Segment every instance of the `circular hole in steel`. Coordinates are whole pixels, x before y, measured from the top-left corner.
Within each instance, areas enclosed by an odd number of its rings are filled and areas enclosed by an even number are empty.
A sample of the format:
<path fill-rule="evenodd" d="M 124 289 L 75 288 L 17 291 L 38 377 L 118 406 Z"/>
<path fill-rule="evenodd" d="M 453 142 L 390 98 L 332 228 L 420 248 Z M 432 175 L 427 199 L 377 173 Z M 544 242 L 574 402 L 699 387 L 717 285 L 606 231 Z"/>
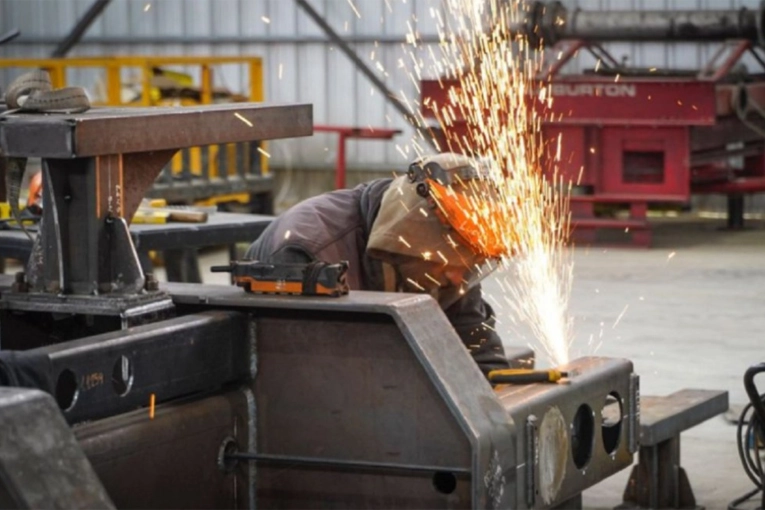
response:
<path fill-rule="evenodd" d="M 230 456 L 238 452 L 238 445 L 233 437 L 226 437 L 224 440 L 219 449 L 217 461 L 218 467 L 224 472 L 229 473 L 233 471 L 238 463 L 237 459 Z"/>
<path fill-rule="evenodd" d="M 134 376 L 133 365 L 127 357 L 123 355 L 116 360 L 113 367 L 112 376 L 112 385 L 115 392 L 121 397 L 128 394 L 132 387 Z"/>
<path fill-rule="evenodd" d="M 586 404 L 582 404 L 578 409 L 572 423 L 571 445 L 574 464 L 579 469 L 584 468 L 591 458 L 592 454 L 594 434 L 594 422 L 592 409 Z"/>
<path fill-rule="evenodd" d="M 456 490 L 457 482 L 456 476 L 450 472 L 436 472 L 433 477 L 433 485 L 436 490 L 440 493 L 445 494 L 452 494 Z"/>
<path fill-rule="evenodd" d="M 603 409 L 601 413 L 601 429 L 604 449 L 609 454 L 613 453 L 619 445 L 622 427 L 623 413 L 622 401 L 618 393 L 614 391 L 606 397 Z"/>
<path fill-rule="evenodd" d="M 65 369 L 59 374 L 55 388 L 55 398 L 60 408 L 64 411 L 69 411 L 74 407 L 79 393 L 77 378 L 74 372 L 69 369 Z"/>

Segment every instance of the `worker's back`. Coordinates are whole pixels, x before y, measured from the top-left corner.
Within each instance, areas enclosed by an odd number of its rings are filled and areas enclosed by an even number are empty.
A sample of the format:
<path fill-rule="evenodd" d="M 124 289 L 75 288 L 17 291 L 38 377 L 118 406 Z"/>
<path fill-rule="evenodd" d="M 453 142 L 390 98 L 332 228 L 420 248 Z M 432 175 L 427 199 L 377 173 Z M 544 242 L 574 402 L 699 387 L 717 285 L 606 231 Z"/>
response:
<path fill-rule="evenodd" d="M 351 189 L 330 192 L 303 201 L 277 217 L 247 251 L 246 259 L 268 262 L 309 262 L 315 260 L 331 263 L 347 260 L 349 264 L 347 280 L 351 290 L 386 290 L 382 262 L 366 254 L 367 243 L 384 194 L 391 184 L 392 179 L 378 179 Z M 470 290 L 444 311 L 468 350 L 484 373 L 509 366 L 501 341 L 494 330 L 494 315 L 490 306 L 482 299 L 480 285 Z M 524 347 L 521 356 L 525 367 L 527 358 L 533 359 L 533 352 Z"/>
<path fill-rule="evenodd" d="M 315 259 L 334 264 L 344 260 L 349 261 L 348 284 L 352 290 L 383 290 L 381 263 L 365 256 L 366 243 L 384 193 L 389 187 L 391 179 L 378 179 L 353 188 L 329 192 L 303 201 L 278 216 L 256 241 L 252 243 L 246 254 L 246 259 L 276 262 L 308 262 Z"/>

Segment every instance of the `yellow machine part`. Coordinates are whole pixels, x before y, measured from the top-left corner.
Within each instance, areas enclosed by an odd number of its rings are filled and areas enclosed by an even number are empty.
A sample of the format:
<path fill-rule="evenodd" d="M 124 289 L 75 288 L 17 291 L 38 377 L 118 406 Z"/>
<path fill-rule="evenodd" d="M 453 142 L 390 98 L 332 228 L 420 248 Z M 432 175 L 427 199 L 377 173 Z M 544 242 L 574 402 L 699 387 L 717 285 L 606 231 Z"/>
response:
<path fill-rule="evenodd" d="M 166 224 L 171 213 L 163 211 L 155 211 L 139 209 L 132 218 L 132 224 Z"/>
<path fill-rule="evenodd" d="M 240 193 L 236 194 L 231 194 L 219 195 L 203 200 L 194 202 L 196 206 L 216 206 L 223 203 L 231 203 L 248 204 L 250 199 L 249 194 L 245 193 Z"/>

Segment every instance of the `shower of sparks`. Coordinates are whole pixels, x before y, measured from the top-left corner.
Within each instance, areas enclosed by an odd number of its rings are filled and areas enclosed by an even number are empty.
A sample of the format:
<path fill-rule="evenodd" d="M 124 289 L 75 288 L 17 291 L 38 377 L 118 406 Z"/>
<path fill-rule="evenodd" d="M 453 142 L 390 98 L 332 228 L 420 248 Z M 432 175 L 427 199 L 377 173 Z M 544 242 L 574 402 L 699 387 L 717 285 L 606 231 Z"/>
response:
<path fill-rule="evenodd" d="M 611 329 L 615 329 L 627 311 L 629 305 L 625 305 L 625 306 L 621 312 L 616 319 Z"/>
<path fill-rule="evenodd" d="M 247 119 L 239 113 L 235 111 L 234 115 L 241 121 L 250 127 L 254 127 L 253 126 L 252 122 Z"/>
<path fill-rule="evenodd" d="M 415 28 L 411 26 L 407 39 L 411 49 L 400 63 L 419 92 L 419 81 L 424 75 L 436 76 L 447 93 L 444 105 L 433 99 L 422 103 L 404 97 L 404 102 L 423 126 L 430 124 L 417 109 L 427 110 L 446 135 L 438 150 L 464 153 L 489 170 L 489 178 L 456 184 L 467 199 L 459 211 L 475 228 L 473 234 L 481 251 L 488 253 L 500 246 L 506 254 L 501 260 L 498 278 L 505 293 L 504 299 L 496 300 L 495 317 L 528 326 L 551 362 L 561 364 L 568 362 L 573 324 L 568 308 L 574 262 L 566 248 L 570 231 L 569 195 L 571 186 L 557 175 L 560 148 L 546 147 L 542 140 L 542 124 L 552 103 L 550 85 L 535 78 L 542 75 L 542 52 L 533 47 L 525 36 L 512 29 L 524 20 L 526 5 L 520 1 L 444 0 L 445 17 L 436 8 L 430 11 L 438 28 L 440 45 L 424 52 Z M 435 197 L 436 211 L 445 209 L 441 202 L 456 194 L 448 188 L 445 196 Z M 424 139 L 413 141 L 411 148 L 416 155 L 424 154 Z M 453 129 L 457 121 L 466 123 L 465 134 Z M 559 155 L 549 158 L 551 168 L 542 168 L 546 153 Z M 447 78 L 457 84 L 447 89 Z"/>
<path fill-rule="evenodd" d="M 353 0 L 348 0 L 348 2 L 355 15 L 360 19 L 361 17 L 361 15 L 357 8 L 353 2 Z"/>

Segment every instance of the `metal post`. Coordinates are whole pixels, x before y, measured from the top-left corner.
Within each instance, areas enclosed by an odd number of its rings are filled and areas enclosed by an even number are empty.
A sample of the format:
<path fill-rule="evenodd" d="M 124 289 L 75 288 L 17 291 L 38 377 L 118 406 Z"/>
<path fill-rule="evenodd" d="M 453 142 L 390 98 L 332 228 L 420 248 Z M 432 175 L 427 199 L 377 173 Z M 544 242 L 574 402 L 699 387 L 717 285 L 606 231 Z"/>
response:
<path fill-rule="evenodd" d="M 305 11 L 319 26 L 329 38 L 354 64 L 372 83 L 386 99 L 418 132 L 427 143 L 433 148 L 439 150 L 429 129 L 421 125 L 415 115 L 411 113 L 404 103 L 400 100 L 389 90 L 385 84 L 358 56 L 348 44 L 306 0 L 296 0 L 297 5 Z"/>
<path fill-rule="evenodd" d="M 336 165 L 335 182 L 335 189 L 344 189 L 346 186 L 346 156 L 345 152 L 346 146 L 346 137 L 344 133 L 339 133 Z"/>
<path fill-rule="evenodd" d="M 744 195 L 739 193 L 727 195 L 727 227 L 730 229 L 744 229 Z"/>
<path fill-rule="evenodd" d="M 65 56 L 80 40 L 84 34 L 92 24 L 109 4 L 112 0 L 96 0 L 88 10 L 72 29 L 69 34 L 65 37 L 51 54 L 51 58 L 60 58 Z"/>

